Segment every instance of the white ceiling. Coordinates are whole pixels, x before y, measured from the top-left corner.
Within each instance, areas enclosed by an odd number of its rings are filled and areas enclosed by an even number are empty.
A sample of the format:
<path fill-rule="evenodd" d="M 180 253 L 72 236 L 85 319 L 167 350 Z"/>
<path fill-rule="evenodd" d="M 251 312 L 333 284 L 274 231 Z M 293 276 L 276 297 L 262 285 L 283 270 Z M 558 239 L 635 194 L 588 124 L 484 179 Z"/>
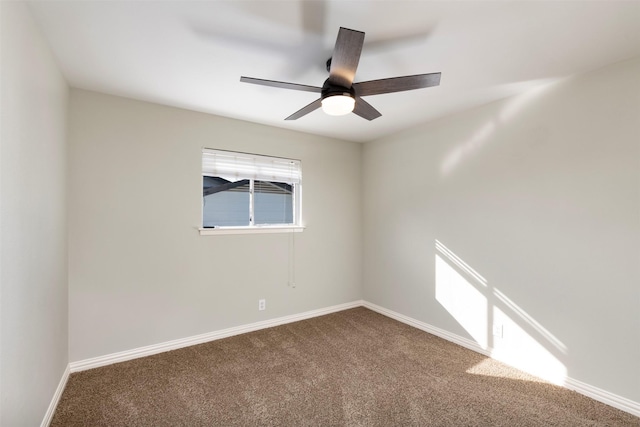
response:
<path fill-rule="evenodd" d="M 533 87 L 640 55 L 640 2 L 592 1 L 467 2 L 399 1 L 57 1 L 29 2 L 32 10 L 54 52 L 71 86 L 352 141 L 369 141 L 453 113 L 516 94 Z M 443 72 L 440 87 L 366 97 L 383 115 L 371 123 L 353 114 L 340 117 L 326 116 L 320 109 L 294 122 L 282 119 L 316 99 L 319 94 L 258 86 L 239 82 L 240 75 L 320 86 L 327 77 L 325 61 L 330 57 L 339 26 L 366 32 L 365 43 L 355 82 L 413 74 Z"/>

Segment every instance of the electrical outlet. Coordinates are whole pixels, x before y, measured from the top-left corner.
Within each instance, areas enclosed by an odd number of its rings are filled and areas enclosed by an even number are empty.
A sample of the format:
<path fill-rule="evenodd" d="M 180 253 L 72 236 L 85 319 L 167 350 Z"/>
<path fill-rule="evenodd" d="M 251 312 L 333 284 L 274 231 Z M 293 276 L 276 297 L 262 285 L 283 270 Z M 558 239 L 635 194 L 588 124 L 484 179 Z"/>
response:
<path fill-rule="evenodd" d="M 501 324 L 494 324 L 493 327 L 493 336 L 500 338 L 503 338 L 503 325 Z"/>
<path fill-rule="evenodd" d="M 264 299 L 260 299 L 258 303 L 258 310 L 261 311 L 265 310 L 266 308 L 266 300 Z"/>

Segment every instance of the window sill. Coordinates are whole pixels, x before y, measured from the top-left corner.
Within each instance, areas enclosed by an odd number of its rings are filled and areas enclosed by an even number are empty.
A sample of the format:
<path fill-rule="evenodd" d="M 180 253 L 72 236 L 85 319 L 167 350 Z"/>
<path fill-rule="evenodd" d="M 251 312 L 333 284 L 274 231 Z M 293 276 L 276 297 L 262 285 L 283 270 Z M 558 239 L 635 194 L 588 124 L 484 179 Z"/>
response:
<path fill-rule="evenodd" d="M 200 235 L 214 235 L 237 234 L 254 234 L 277 233 L 286 233 L 301 232 L 306 228 L 303 226 L 296 226 L 293 225 L 289 226 L 264 226 L 242 227 L 230 227 L 208 228 L 199 228 Z"/>

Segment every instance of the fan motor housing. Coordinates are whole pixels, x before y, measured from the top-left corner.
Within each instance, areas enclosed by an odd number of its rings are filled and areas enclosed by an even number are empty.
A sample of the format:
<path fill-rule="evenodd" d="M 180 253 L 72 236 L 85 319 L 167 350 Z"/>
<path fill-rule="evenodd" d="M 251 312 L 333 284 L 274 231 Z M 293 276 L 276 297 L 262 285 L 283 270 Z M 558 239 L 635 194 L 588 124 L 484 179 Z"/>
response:
<path fill-rule="evenodd" d="M 349 96 L 355 99 L 355 91 L 352 87 L 348 88 L 330 83 L 328 78 L 324 83 L 321 92 L 321 98 L 324 99 L 331 96 L 341 95 L 345 96 Z"/>

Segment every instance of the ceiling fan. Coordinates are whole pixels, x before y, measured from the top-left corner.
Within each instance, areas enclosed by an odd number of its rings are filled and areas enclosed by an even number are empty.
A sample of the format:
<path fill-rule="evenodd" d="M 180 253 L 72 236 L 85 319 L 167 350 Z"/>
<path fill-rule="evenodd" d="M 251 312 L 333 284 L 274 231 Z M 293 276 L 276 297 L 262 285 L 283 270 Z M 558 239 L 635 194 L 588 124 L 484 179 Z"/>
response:
<path fill-rule="evenodd" d="M 365 32 L 340 27 L 332 56 L 327 62 L 327 69 L 329 76 L 321 87 L 247 77 L 243 76 L 239 79 L 242 82 L 287 89 L 320 93 L 321 97 L 289 116 L 284 120 L 295 120 L 306 115 L 322 106 L 324 112 L 330 115 L 344 115 L 351 112 L 370 121 L 381 116 L 379 111 L 361 98 L 366 96 L 405 91 L 430 87 L 439 85 L 441 73 L 422 74 L 359 82 L 353 82 L 363 47 Z"/>

